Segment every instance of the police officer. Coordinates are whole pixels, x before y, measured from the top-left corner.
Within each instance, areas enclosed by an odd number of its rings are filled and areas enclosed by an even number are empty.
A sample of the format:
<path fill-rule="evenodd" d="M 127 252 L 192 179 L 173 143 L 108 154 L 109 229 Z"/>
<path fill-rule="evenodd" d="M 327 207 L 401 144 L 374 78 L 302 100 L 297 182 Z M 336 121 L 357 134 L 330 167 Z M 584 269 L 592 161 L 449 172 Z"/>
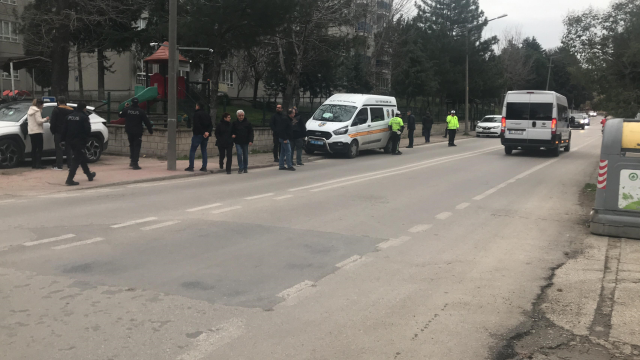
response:
<path fill-rule="evenodd" d="M 400 111 L 396 111 L 395 117 L 390 120 L 389 125 L 389 130 L 391 131 L 392 151 L 392 155 L 400 155 L 402 154 L 399 150 L 400 137 L 404 129 L 404 124 L 401 118 L 400 119 L 401 113 Z"/>
<path fill-rule="evenodd" d="M 119 115 L 120 117 L 125 119 L 125 130 L 127 134 L 130 148 L 130 160 L 131 158 L 130 166 L 135 170 L 139 170 L 141 169 L 138 163 L 142 143 L 143 123 L 147 127 L 149 134 L 153 135 L 153 129 L 145 111 L 139 107 L 139 99 L 135 96 L 131 101 L 131 106 L 124 109 Z"/>
<path fill-rule="evenodd" d="M 83 150 L 85 149 L 88 137 L 91 133 L 91 127 L 89 117 L 85 112 L 86 104 L 79 103 L 72 114 L 68 115 L 62 133 L 62 137 L 72 153 L 73 158 L 69 167 L 69 173 L 65 184 L 72 187 L 80 184 L 74 180 L 78 167 L 81 166 L 89 181 L 93 181 L 97 173 L 90 171 L 86 154 Z"/>
<path fill-rule="evenodd" d="M 447 130 L 449 134 L 449 142 L 448 147 L 457 146 L 454 142 L 455 140 L 456 134 L 459 128 L 459 124 L 458 117 L 454 114 L 456 114 L 455 111 L 451 111 L 451 115 L 448 116 L 446 120 L 447 122 Z"/>

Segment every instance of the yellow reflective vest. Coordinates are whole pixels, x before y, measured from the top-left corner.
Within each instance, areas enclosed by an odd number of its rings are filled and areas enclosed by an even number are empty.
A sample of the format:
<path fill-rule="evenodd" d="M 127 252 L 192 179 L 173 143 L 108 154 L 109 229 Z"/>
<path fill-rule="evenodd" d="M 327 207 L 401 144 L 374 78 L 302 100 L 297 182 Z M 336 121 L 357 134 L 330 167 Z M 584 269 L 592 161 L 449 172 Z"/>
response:
<path fill-rule="evenodd" d="M 448 125 L 447 129 L 457 129 L 459 128 L 459 124 L 458 117 L 456 116 L 449 115 L 446 120 Z"/>
<path fill-rule="evenodd" d="M 402 119 L 398 117 L 395 117 L 390 120 L 389 124 L 394 132 L 400 130 L 400 128 L 404 126 L 403 120 Z"/>

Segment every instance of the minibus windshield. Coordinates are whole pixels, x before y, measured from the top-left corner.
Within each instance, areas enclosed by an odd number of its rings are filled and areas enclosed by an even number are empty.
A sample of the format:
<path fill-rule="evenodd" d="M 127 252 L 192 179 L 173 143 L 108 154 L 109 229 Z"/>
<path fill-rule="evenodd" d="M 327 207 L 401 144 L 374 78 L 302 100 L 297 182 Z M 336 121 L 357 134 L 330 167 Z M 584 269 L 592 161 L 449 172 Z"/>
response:
<path fill-rule="evenodd" d="M 358 108 L 354 106 L 344 105 L 324 104 L 316 111 L 312 119 L 317 121 L 334 122 L 346 122 L 352 119 L 353 116 L 357 109 Z"/>

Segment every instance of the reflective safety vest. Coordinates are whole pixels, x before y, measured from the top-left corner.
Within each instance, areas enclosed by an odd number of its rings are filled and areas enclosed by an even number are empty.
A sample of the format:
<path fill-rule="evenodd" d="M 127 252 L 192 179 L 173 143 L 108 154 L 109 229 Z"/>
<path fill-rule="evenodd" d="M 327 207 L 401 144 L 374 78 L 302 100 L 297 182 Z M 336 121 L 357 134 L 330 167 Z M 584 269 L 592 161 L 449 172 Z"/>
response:
<path fill-rule="evenodd" d="M 458 129 L 459 127 L 458 117 L 450 115 L 451 116 L 448 116 L 446 120 L 448 125 L 447 129 Z"/>
<path fill-rule="evenodd" d="M 390 120 L 389 124 L 394 132 L 400 130 L 400 128 L 404 126 L 403 120 L 402 119 L 398 117 L 395 117 Z"/>

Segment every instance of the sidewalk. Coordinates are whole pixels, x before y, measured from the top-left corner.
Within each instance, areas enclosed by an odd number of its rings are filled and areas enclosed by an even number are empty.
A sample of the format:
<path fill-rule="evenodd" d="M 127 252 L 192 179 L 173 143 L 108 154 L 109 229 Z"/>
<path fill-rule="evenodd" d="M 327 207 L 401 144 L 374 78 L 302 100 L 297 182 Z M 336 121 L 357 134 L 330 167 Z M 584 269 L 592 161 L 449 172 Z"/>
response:
<path fill-rule="evenodd" d="M 44 195 L 58 192 L 143 182 L 147 182 L 216 174 L 226 174 L 226 170 L 219 170 L 217 156 L 209 156 L 209 172 L 205 173 L 197 171 L 201 165 L 201 159 L 196 159 L 195 164 L 196 171 L 192 173 L 183 171 L 188 165 L 188 160 L 178 160 L 177 165 L 177 171 L 167 171 L 167 161 L 154 158 L 140 158 L 140 165 L 143 170 L 136 171 L 129 169 L 129 157 L 123 156 L 104 155 L 97 163 L 89 165 L 91 170 L 97 173 L 96 179 L 89 183 L 80 168 L 75 180 L 81 183 L 75 187 L 69 187 L 64 184 L 68 174 L 65 166 L 65 171 L 55 171 L 51 169 L 55 161 L 51 159 L 46 160 L 42 163 L 50 169 L 32 170 L 28 162 L 16 169 L 0 170 L 0 201 L 20 196 L 31 196 Z M 249 170 L 266 167 L 277 166 L 271 153 L 249 154 Z M 323 153 L 309 156 L 303 152 L 303 162 L 324 158 Z M 447 141 L 439 133 L 432 137 L 432 143 L 441 143 Z M 423 137 L 415 137 L 414 147 L 425 146 Z M 237 174 L 237 159 L 234 153 L 233 160 L 232 174 Z M 408 139 L 402 139 L 400 147 L 403 151 L 407 151 Z M 459 135 L 460 140 L 472 137 Z"/>

